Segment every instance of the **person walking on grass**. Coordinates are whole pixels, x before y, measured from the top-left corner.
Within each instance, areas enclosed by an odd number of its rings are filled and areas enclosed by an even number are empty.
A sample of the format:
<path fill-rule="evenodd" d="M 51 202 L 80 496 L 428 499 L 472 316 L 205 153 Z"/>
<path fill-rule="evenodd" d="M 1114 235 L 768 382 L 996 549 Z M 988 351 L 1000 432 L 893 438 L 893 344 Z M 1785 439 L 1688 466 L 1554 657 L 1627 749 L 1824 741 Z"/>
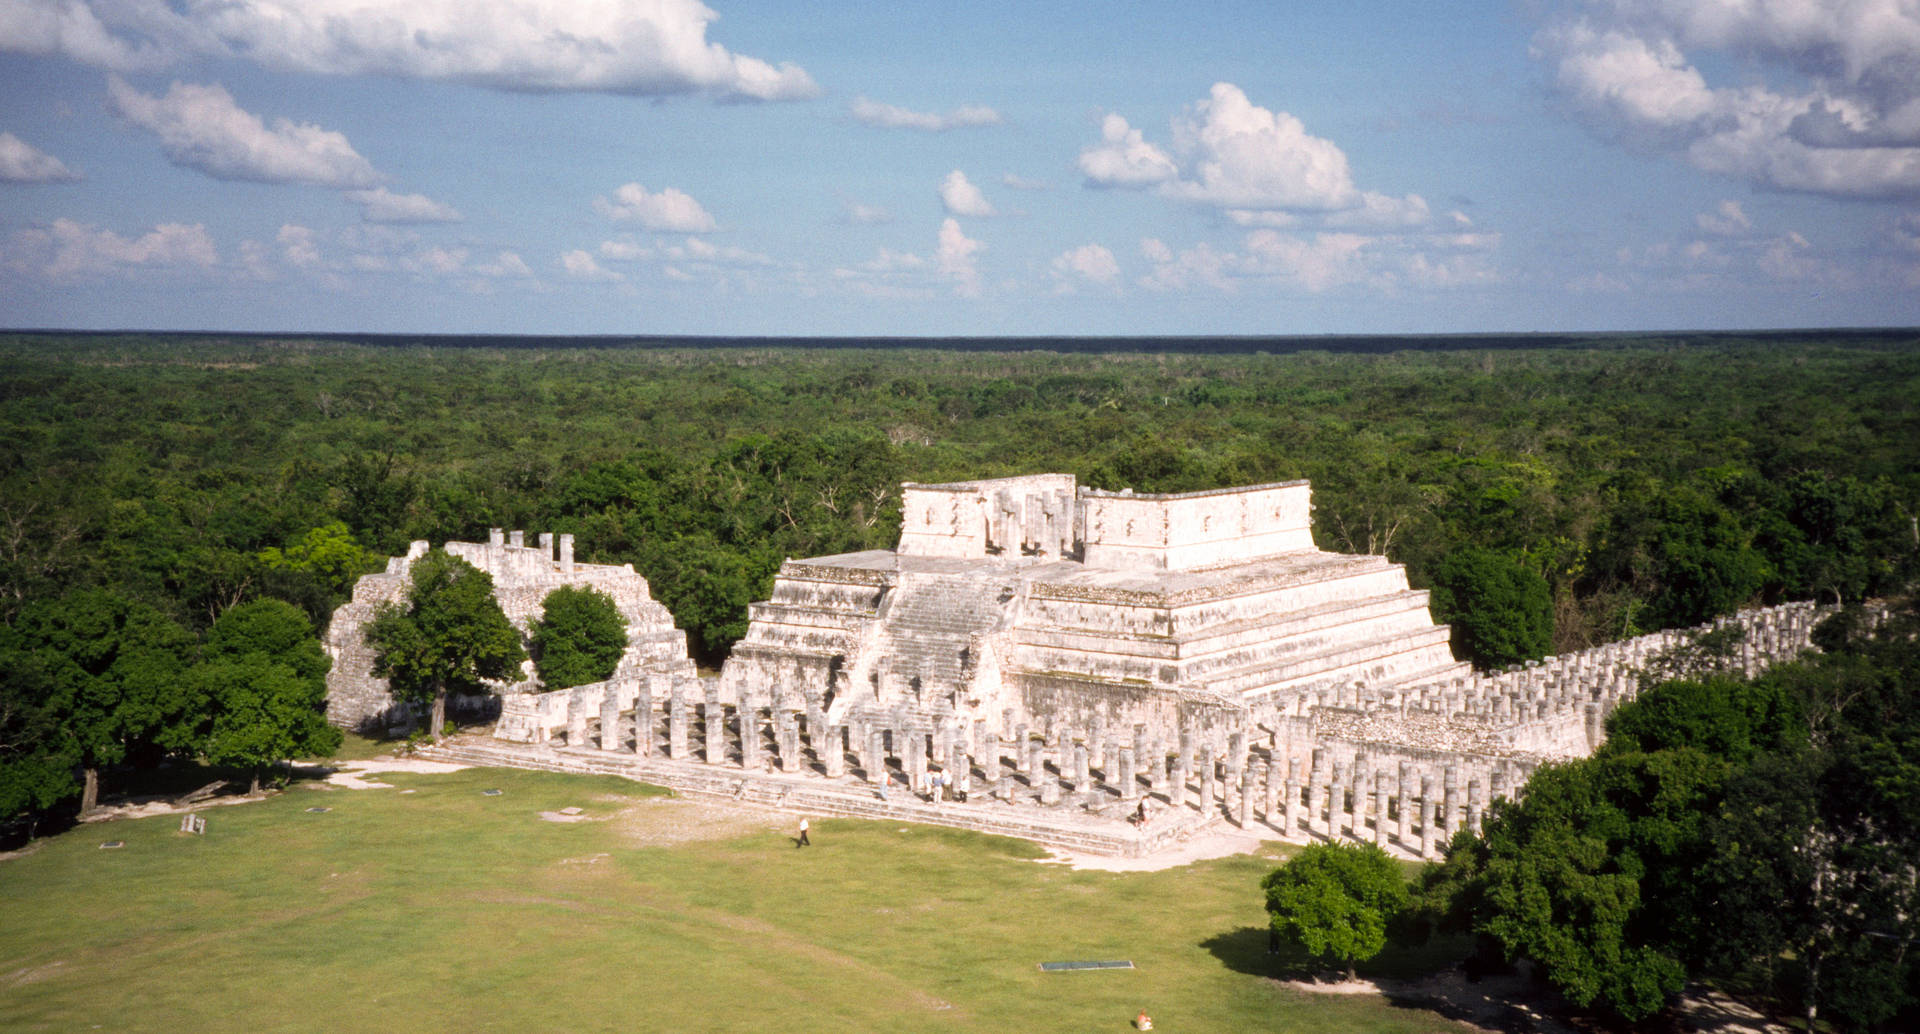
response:
<path fill-rule="evenodd" d="M 802 817 L 799 822 L 799 835 L 797 843 L 797 848 L 803 848 L 810 845 L 809 832 L 809 822 L 806 817 Z"/>

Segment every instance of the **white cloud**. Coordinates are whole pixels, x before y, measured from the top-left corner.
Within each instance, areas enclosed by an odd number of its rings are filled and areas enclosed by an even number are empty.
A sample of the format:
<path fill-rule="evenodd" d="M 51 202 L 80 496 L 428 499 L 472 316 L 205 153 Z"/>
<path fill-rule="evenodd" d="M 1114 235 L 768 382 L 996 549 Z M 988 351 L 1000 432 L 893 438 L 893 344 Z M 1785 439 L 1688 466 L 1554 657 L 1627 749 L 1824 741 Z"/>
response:
<path fill-rule="evenodd" d="M 996 214 L 994 207 L 984 196 L 977 186 L 971 183 L 961 170 L 953 170 L 942 181 L 939 188 L 939 195 L 944 209 L 951 216 L 987 217 Z"/>
<path fill-rule="evenodd" d="M 1729 237 L 1742 235 L 1752 228 L 1751 221 L 1737 201 L 1723 199 L 1714 212 L 1695 214 L 1695 225 L 1703 232 L 1716 236 Z"/>
<path fill-rule="evenodd" d="M 496 278 L 517 278 L 532 279 L 535 275 L 532 270 L 516 252 L 505 250 L 499 251 L 493 261 L 472 266 L 470 271 L 481 276 Z"/>
<path fill-rule="evenodd" d="M 56 279 L 119 274 L 140 270 L 206 270 L 218 265 L 217 249 L 203 224 L 161 224 L 137 238 L 125 238 L 112 231 L 66 219 L 56 219 L 48 228 L 32 228 L 15 232 L 5 250 L 5 264 L 14 269 Z"/>
<path fill-rule="evenodd" d="M 463 216 L 452 207 L 419 194 L 395 194 L 383 187 L 370 190 L 351 191 L 344 196 L 362 206 L 362 217 L 371 223 L 413 224 L 459 222 Z"/>
<path fill-rule="evenodd" d="M 1739 4 L 1651 0 L 1588 2 L 1535 35 L 1533 54 L 1553 63 L 1557 85 L 1578 112 L 1602 132 L 1633 146 L 1674 154 L 1696 168 L 1763 187 L 1846 198 L 1907 198 L 1920 196 L 1920 7 L 1883 0 L 1766 0 Z M 1738 85 L 1715 85 L 1703 69 L 1720 64 L 1740 69 Z"/>
<path fill-rule="evenodd" d="M 602 242 L 597 249 L 601 257 L 609 260 L 630 262 L 651 259 L 656 255 L 656 251 L 651 247 L 630 241 L 610 241 Z"/>
<path fill-rule="evenodd" d="M 1224 82 L 1213 85 L 1209 99 L 1198 102 L 1174 124 L 1176 144 L 1193 155 L 1190 179 L 1170 185 L 1169 193 L 1185 199 L 1241 208 L 1332 210 L 1358 205 L 1361 199 L 1352 182 L 1345 153 L 1329 141 L 1307 134 L 1301 121 L 1286 112 L 1273 112 L 1252 104 L 1238 87 Z"/>
<path fill-rule="evenodd" d="M 618 281 L 624 279 L 620 274 L 604 269 L 587 251 L 576 249 L 562 254 L 559 259 L 559 265 L 566 274 L 577 279 L 592 281 Z"/>
<path fill-rule="evenodd" d="M 283 259 L 289 264 L 298 267 L 310 267 L 320 264 L 321 258 L 313 229 L 295 224 L 284 224 L 276 234 L 276 241 L 282 248 Z"/>
<path fill-rule="evenodd" d="M 1002 184 L 1011 189 L 1025 191 L 1040 191 L 1049 189 L 1049 184 L 1043 180 L 1026 178 L 1013 173 L 1006 173 L 1001 178 Z"/>
<path fill-rule="evenodd" d="M 943 132 L 951 129 L 1001 124 L 1002 118 L 994 108 L 978 105 L 963 105 L 943 114 L 920 112 L 871 100 L 861 95 L 850 104 L 850 112 L 856 120 L 866 125 L 894 129 L 911 129 L 934 132 Z"/>
<path fill-rule="evenodd" d="M 1089 187 L 1143 187 L 1167 182 L 1178 175 L 1178 168 L 1171 157 L 1159 148 L 1145 141 L 1142 132 L 1131 127 L 1122 116 L 1110 113 L 1102 120 L 1102 142 L 1081 152 L 1077 163 Z"/>
<path fill-rule="evenodd" d="M 1404 288 L 1453 289 L 1491 284 L 1500 279 L 1489 258 L 1500 242 L 1497 234 L 1367 234 L 1344 231 L 1289 233 L 1262 227 L 1247 233 L 1238 252 L 1218 249 L 1205 241 L 1177 253 L 1158 239 L 1143 240 L 1141 250 L 1153 268 L 1137 282 L 1153 290 L 1174 291 L 1203 287 L 1231 293 L 1244 287 L 1318 294 L 1346 287 L 1359 287 L 1373 291 L 1394 291 Z"/>
<path fill-rule="evenodd" d="M 1120 278 L 1120 269 L 1113 253 L 1102 245 L 1090 243 L 1064 252 L 1052 259 L 1051 272 L 1061 290 L 1071 290 L 1074 285 L 1082 282 L 1105 286 L 1114 286 Z"/>
<path fill-rule="evenodd" d="M 1344 152 L 1331 141 L 1308 134 L 1299 118 L 1254 105 L 1235 84 L 1220 82 L 1172 123 L 1175 148 L 1171 153 L 1147 141 L 1118 114 L 1108 114 L 1102 124 L 1102 143 L 1081 152 L 1078 163 L 1089 187 L 1157 187 L 1164 196 L 1224 208 L 1229 219 L 1243 226 L 1287 227 L 1295 224 L 1300 213 L 1312 214 L 1329 226 L 1380 228 L 1418 226 L 1431 218 L 1427 203 L 1417 194 L 1399 198 L 1356 188 Z"/>
<path fill-rule="evenodd" d="M 985 247 L 981 242 L 966 237 L 955 219 L 947 217 L 941 225 L 935 257 L 937 267 L 941 274 L 955 282 L 955 292 L 968 297 L 979 296 L 981 287 L 975 255 Z"/>
<path fill-rule="evenodd" d="M 841 223 L 852 225 L 872 225 L 890 222 L 893 216 L 886 208 L 854 202 L 848 202 L 843 205 L 840 218 Z"/>
<path fill-rule="evenodd" d="M 695 233 L 709 232 L 718 228 L 715 220 L 693 197 L 675 188 L 666 188 L 651 194 L 640 183 L 628 183 L 617 189 L 612 199 L 597 198 L 594 205 L 603 214 L 617 221 L 632 221 L 649 230 L 666 232 Z"/>
<path fill-rule="evenodd" d="M 405 4 L 339 0 L 15 0 L 0 8 L 0 49 L 59 56 L 120 71 L 176 64 L 194 56 L 246 58 L 273 68 L 342 75 L 376 75 L 460 82 L 515 91 L 589 91 L 649 95 L 701 92 L 732 99 L 779 100 L 815 97 L 820 89 L 803 68 L 735 54 L 705 36 L 717 14 L 697 0 L 605 0 L 559 3 L 542 0 L 410 0 Z"/>
<path fill-rule="evenodd" d="M 0 181 L 22 183 L 48 183 L 76 181 L 81 178 L 58 159 L 32 146 L 9 132 L 0 132 Z"/>
<path fill-rule="evenodd" d="M 196 169 L 219 179 L 279 183 L 297 183 L 337 188 L 370 187 L 379 177 L 371 165 L 355 151 L 343 134 L 281 118 L 269 129 L 259 117 L 241 109 L 223 87 L 175 82 L 163 97 L 150 97 L 115 76 L 109 78 L 109 92 L 115 109 L 130 122 L 157 135 L 168 158 L 177 165 Z"/>

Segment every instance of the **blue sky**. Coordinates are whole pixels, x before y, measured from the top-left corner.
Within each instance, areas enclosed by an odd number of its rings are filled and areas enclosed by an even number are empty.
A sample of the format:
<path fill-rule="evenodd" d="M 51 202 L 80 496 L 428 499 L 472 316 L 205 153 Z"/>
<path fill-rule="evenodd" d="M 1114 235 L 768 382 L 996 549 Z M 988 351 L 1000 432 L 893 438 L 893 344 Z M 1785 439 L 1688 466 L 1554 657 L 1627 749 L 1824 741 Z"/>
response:
<path fill-rule="evenodd" d="M 650 0 L 0 0 L 0 326 L 298 331 L 674 334 L 1278 334 L 1920 325 L 1920 6 L 1909 0 L 1597 0 L 1464 5 L 1422 3 L 795 3 Z"/>

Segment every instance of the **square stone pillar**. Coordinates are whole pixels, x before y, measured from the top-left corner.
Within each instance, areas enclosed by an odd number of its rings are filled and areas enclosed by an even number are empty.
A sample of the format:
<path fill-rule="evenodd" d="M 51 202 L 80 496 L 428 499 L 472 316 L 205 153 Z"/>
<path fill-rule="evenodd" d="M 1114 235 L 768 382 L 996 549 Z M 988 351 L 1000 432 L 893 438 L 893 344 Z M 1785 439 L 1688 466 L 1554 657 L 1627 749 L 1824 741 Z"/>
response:
<path fill-rule="evenodd" d="M 1410 846 L 1411 815 L 1412 794 L 1411 781 L 1412 766 L 1410 762 L 1402 761 L 1397 765 L 1397 792 L 1396 801 L 1398 812 L 1396 828 L 1396 840 L 1404 848 Z"/>
<path fill-rule="evenodd" d="M 780 766 L 783 772 L 790 774 L 799 773 L 802 769 L 800 717 L 789 712 L 780 739 Z"/>
<path fill-rule="evenodd" d="M 1137 796 L 1137 775 L 1135 769 L 1135 756 L 1132 746 L 1120 746 L 1117 750 L 1117 788 L 1122 800 L 1131 800 Z"/>
<path fill-rule="evenodd" d="M 1188 798 L 1187 791 L 1190 778 L 1190 766 L 1189 755 L 1184 751 L 1175 756 L 1173 770 L 1170 776 L 1169 789 L 1169 804 L 1174 807 L 1184 806 Z"/>
<path fill-rule="evenodd" d="M 641 681 L 634 708 L 635 738 L 635 751 L 637 756 L 644 758 L 652 756 L 656 732 L 655 707 L 655 681 L 661 677 L 650 675 Z"/>
<path fill-rule="evenodd" d="M 609 752 L 621 750 L 624 745 L 620 727 L 618 693 L 612 684 L 607 684 L 604 689 L 600 707 L 600 750 Z"/>
<path fill-rule="evenodd" d="M 1101 770 L 1103 777 L 1111 777 L 1105 770 L 1108 762 L 1105 752 L 1107 748 L 1107 722 L 1103 712 L 1096 711 L 1091 719 L 1088 735 L 1088 743 L 1090 756 L 1089 763 L 1095 769 Z"/>
<path fill-rule="evenodd" d="M 1030 783 L 1035 779 L 1032 769 L 1032 758 L 1034 753 L 1031 749 L 1030 730 L 1026 724 L 1017 724 L 1014 729 L 1012 748 L 1012 754 L 1020 775 L 1027 777 Z"/>
<path fill-rule="evenodd" d="M 1384 768 L 1375 769 L 1373 776 L 1374 821 L 1373 844 L 1384 848 L 1388 841 L 1389 812 L 1387 774 Z"/>
<path fill-rule="evenodd" d="M 1216 766 L 1215 760 L 1209 751 L 1203 751 L 1200 759 L 1201 783 L 1199 809 L 1203 817 L 1210 819 L 1216 814 L 1217 789 Z"/>
<path fill-rule="evenodd" d="M 567 698 L 568 707 L 567 746 L 571 748 L 584 748 L 587 744 L 587 732 L 589 723 L 588 706 L 584 693 L 577 689 L 570 692 Z"/>
<path fill-rule="evenodd" d="M 670 759 L 683 762 L 689 758 L 689 742 L 690 725 L 689 704 L 686 698 L 686 683 L 677 679 L 673 683 L 668 703 L 668 750 Z"/>
<path fill-rule="evenodd" d="M 761 741 L 758 710 L 752 703 L 743 699 L 736 711 L 735 719 L 741 748 L 741 766 L 744 771 L 757 771 L 761 765 Z"/>
<path fill-rule="evenodd" d="M 885 776 L 886 768 L 886 757 L 884 747 L 884 733 L 876 728 L 868 734 L 866 757 L 863 761 L 863 768 L 867 773 L 869 782 L 878 785 Z"/>
<path fill-rule="evenodd" d="M 1420 855 L 1424 858 L 1434 858 L 1434 847 L 1437 837 L 1436 823 L 1437 809 L 1434 793 L 1434 780 L 1430 775 L 1422 774 L 1421 779 L 1421 818 Z"/>
<path fill-rule="evenodd" d="M 726 731 L 725 706 L 719 702 L 717 688 L 709 690 L 703 709 L 703 725 L 705 741 L 704 762 L 709 765 L 720 765 L 726 760 Z"/>
<path fill-rule="evenodd" d="M 845 731 L 844 726 L 826 724 L 823 737 L 815 742 L 814 749 L 822 762 L 827 778 L 838 779 L 844 775 L 846 755 L 844 740 Z"/>
<path fill-rule="evenodd" d="M 1478 834 L 1481 828 L 1484 814 L 1481 780 L 1476 776 L 1468 781 L 1466 828 Z"/>
<path fill-rule="evenodd" d="M 1459 771 L 1457 765 L 1447 765 L 1443 771 L 1443 780 L 1444 796 L 1443 800 L 1444 814 L 1440 824 L 1444 831 L 1446 840 L 1450 840 L 1458 828 L 1460 803 L 1459 796 Z"/>
<path fill-rule="evenodd" d="M 1151 744 L 1147 755 L 1150 766 L 1149 777 L 1152 791 L 1163 796 L 1168 796 L 1168 761 L 1164 743 L 1155 739 Z"/>
<path fill-rule="evenodd" d="M 1071 776 L 1074 793 L 1079 794 L 1089 793 L 1091 789 L 1090 753 L 1084 742 L 1074 741 L 1071 746 L 1072 759 L 1071 764 Z"/>
<path fill-rule="evenodd" d="M 1238 803 L 1238 825 L 1244 829 L 1251 826 L 1253 819 L 1253 804 L 1257 774 L 1252 766 L 1248 765 L 1242 768 L 1240 792 Z"/>

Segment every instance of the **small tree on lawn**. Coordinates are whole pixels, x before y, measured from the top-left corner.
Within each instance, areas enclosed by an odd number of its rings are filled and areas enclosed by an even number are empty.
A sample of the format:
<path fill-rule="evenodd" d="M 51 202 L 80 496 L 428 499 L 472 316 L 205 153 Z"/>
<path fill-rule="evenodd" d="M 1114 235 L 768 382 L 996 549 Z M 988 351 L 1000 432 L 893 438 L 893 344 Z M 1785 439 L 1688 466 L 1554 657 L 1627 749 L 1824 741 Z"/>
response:
<path fill-rule="evenodd" d="M 625 623 L 610 595 L 590 587 L 561 586 L 544 597 L 542 618 L 532 624 L 531 635 L 539 678 L 548 690 L 559 690 L 610 679 L 629 643 Z"/>
<path fill-rule="evenodd" d="M 482 680 L 518 681 L 523 677 L 518 666 L 527 658 L 519 636 L 494 599 L 491 576 L 436 548 L 412 566 L 412 585 L 405 603 L 382 606 L 365 630 L 366 641 L 375 652 L 374 674 L 388 679 L 395 698 L 409 703 L 430 705 L 430 733 L 438 738 L 444 725 L 446 697 L 451 689 L 482 690 Z"/>
<path fill-rule="evenodd" d="M 252 772 L 252 793 L 259 790 L 261 769 L 289 757 L 331 754 L 341 743 L 341 733 L 326 723 L 326 675 L 331 665 L 302 610 L 280 600 L 262 600 L 235 606 L 224 612 L 209 632 L 202 661 L 191 672 L 190 681 L 204 703 L 205 725 L 204 754 L 210 763 L 246 767 Z"/>
<path fill-rule="evenodd" d="M 1355 979 L 1355 962 L 1376 956 L 1385 946 L 1387 925 L 1392 916 L 1407 906 L 1407 884 L 1398 866 L 1378 847 L 1371 844 L 1322 844 L 1310 846 L 1262 880 L 1272 927 L 1280 936 L 1319 958 L 1345 961 L 1348 980 Z"/>

